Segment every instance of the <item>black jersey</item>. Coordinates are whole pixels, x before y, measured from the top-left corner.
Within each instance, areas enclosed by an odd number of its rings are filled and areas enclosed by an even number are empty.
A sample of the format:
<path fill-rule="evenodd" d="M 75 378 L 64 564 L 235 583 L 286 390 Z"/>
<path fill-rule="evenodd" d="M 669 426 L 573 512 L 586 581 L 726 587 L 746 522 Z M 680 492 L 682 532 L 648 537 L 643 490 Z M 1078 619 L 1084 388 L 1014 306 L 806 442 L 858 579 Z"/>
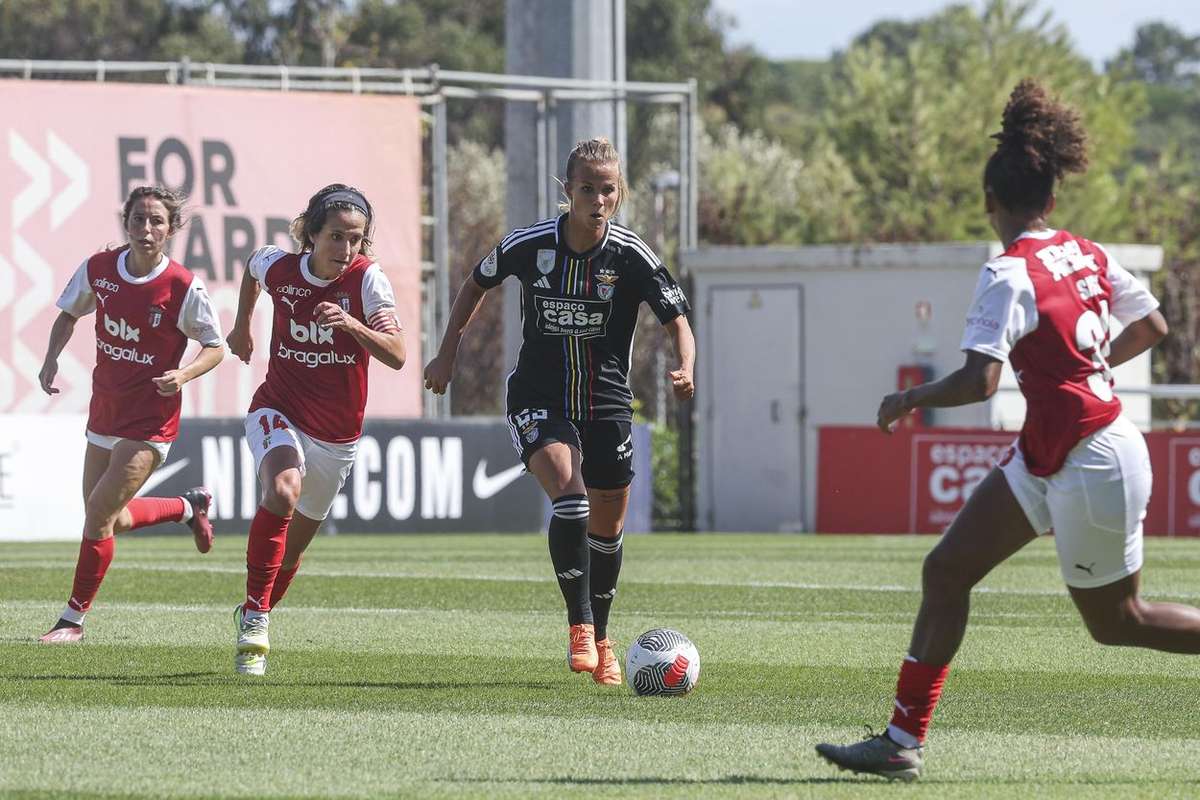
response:
<path fill-rule="evenodd" d="M 663 324 L 691 310 L 681 288 L 648 246 L 631 229 L 609 222 L 603 241 L 587 253 L 576 254 L 567 247 L 564 230 L 566 215 L 514 230 L 476 266 L 473 275 L 479 286 L 490 289 L 512 274 L 521 281 L 523 341 L 516 367 L 507 379 L 507 409 L 539 408 L 556 411 L 573 420 L 630 420 L 632 415 L 632 395 L 628 383 L 629 362 L 639 306 L 645 300 Z"/>

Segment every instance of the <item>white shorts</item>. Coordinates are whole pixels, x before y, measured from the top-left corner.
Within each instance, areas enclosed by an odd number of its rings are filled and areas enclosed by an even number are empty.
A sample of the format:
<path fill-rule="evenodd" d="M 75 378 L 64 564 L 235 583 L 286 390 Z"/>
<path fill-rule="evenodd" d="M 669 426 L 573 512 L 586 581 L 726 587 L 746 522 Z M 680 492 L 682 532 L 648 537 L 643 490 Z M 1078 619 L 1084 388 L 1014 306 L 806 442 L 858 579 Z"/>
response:
<path fill-rule="evenodd" d="M 1070 588 L 1093 588 L 1111 584 L 1140 570 L 1143 562 L 1142 524 L 1152 487 L 1152 473 L 1148 451 L 1140 431 L 1123 415 L 1108 426 L 1081 440 L 1070 452 L 1062 468 L 1047 479 L 1030 474 L 1018 447 L 1015 456 L 1001 467 L 1009 485 L 1035 531 L 1040 535 L 1053 531 L 1063 579 Z"/>
<path fill-rule="evenodd" d="M 266 454 L 277 447 L 286 446 L 295 449 L 299 455 L 302 480 L 301 492 L 295 510 L 313 520 L 325 520 L 336 496 L 344 484 L 353 466 L 358 442 L 338 444 L 314 439 L 295 427 L 283 413 L 271 408 L 261 408 L 248 413 L 245 422 L 245 438 L 254 457 L 256 474 Z"/>
<path fill-rule="evenodd" d="M 95 433 L 89 429 L 85 429 L 85 437 L 88 442 L 104 449 L 111 451 L 118 442 L 125 440 L 124 437 L 109 436 Z M 155 468 L 161 466 L 166 461 L 172 442 L 157 442 L 133 440 L 146 445 L 156 452 L 159 457 Z"/>

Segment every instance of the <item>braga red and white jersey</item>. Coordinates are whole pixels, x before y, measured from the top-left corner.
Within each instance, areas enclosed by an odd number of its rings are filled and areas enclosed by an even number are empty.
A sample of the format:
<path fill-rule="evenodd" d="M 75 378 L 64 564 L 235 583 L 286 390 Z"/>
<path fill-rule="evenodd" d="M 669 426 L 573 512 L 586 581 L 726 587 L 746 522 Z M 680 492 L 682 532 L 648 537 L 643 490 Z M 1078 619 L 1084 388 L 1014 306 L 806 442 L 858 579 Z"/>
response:
<path fill-rule="evenodd" d="M 96 355 L 88 429 L 102 435 L 146 441 L 172 441 L 177 437 L 182 395 L 160 396 L 152 379 L 178 367 L 189 338 L 208 346 L 221 346 L 222 338 L 219 322 L 202 280 L 164 254 L 150 274 L 139 278 L 130 274 L 126 266 L 127 248 L 97 253 L 80 265 L 55 305 L 76 318 L 95 312 Z"/>
<path fill-rule="evenodd" d="M 270 356 L 266 378 L 251 400 L 250 411 L 266 407 L 283 411 L 298 428 L 315 439 L 333 443 L 348 443 L 360 437 L 368 387 L 369 352 L 349 333 L 317 325 L 314 316 L 317 305 L 325 301 L 337 304 L 361 322 L 379 331 L 396 330 L 394 292 L 380 265 L 359 254 L 339 276 L 329 281 L 318 278 L 308 269 L 309 254 L 291 254 L 269 245 L 255 252 L 249 263 L 250 272 L 272 298 L 274 312 Z"/>
<path fill-rule="evenodd" d="M 1003 254 L 984 265 L 968 316 L 961 347 L 1002 360 L 1009 359 L 1028 407 L 1019 442 L 1031 474 L 1045 477 L 1058 472 L 1071 449 L 1083 438 L 1114 421 L 1122 407 L 1114 393 L 1112 376 L 1106 359 L 1110 348 L 1110 319 L 1115 318 L 1124 325 L 1143 318 L 1159 306 L 1149 291 L 1097 244 L 1064 231 L 1049 230 L 1022 234 Z"/>

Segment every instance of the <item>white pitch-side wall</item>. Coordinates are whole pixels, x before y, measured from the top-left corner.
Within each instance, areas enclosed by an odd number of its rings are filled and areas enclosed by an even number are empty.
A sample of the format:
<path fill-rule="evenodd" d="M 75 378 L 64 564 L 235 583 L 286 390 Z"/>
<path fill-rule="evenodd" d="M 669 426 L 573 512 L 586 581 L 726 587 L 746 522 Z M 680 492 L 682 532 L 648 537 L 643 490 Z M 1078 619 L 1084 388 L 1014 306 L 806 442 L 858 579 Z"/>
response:
<path fill-rule="evenodd" d="M 722 365 L 707 357 L 723 332 L 711 323 L 711 294 L 721 287 L 802 286 L 802 431 L 803 475 L 796 478 L 795 491 L 804 491 L 803 528 L 812 531 L 815 519 L 818 429 L 828 425 L 873 425 L 880 398 L 896 389 L 898 365 L 928 363 L 937 379 L 962 365 L 964 356 L 958 348 L 966 314 L 983 263 L 1001 250 L 995 242 L 916 245 L 818 246 L 795 248 L 714 247 L 683 253 L 680 266 L 692 277 L 692 301 L 698 338 L 697 390 L 697 525 L 704 530 L 719 515 L 712 506 L 713 459 L 729 457 L 729 439 L 722 439 L 721 454 L 713 452 L 712 421 L 723 413 L 713 406 L 707 387 L 722 379 Z M 932 411 L 934 425 L 1019 429 L 1025 406 L 1007 364 L 999 393 L 987 403 Z M 1162 249 L 1154 245 L 1107 246 L 1124 267 L 1144 278 L 1161 265 Z M 1146 354 L 1114 371 L 1118 391 L 1144 388 L 1150 384 L 1150 359 Z M 1128 415 L 1144 430 L 1150 426 L 1150 400 L 1134 391 L 1121 396 Z M 771 342 L 764 341 L 745 357 L 762 360 L 762 370 L 771 370 Z M 918 319 L 917 304 L 927 304 L 931 313 L 925 322 Z M 887 475 L 875 475 L 864 465 L 864 480 L 887 480 Z M 780 529 L 795 528 L 787 521 Z"/>

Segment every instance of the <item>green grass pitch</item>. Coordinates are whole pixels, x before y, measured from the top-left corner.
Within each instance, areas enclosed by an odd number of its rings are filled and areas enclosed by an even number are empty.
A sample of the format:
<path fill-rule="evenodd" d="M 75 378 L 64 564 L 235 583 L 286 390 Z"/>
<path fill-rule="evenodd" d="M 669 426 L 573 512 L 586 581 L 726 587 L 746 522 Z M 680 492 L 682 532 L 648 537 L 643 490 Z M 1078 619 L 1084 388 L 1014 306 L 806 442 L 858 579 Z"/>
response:
<path fill-rule="evenodd" d="M 884 723 L 917 602 L 921 560 L 934 538 L 725 535 L 629 536 L 611 633 L 621 646 L 651 626 L 674 626 L 694 638 L 703 659 L 699 688 L 687 698 L 637 698 L 626 688 L 601 688 L 565 669 L 565 617 L 541 536 L 323 536 L 315 542 L 287 600 L 272 615 L 272 652 L 265 680 L 233 675 L 231 610 L 243 593 L 244 538 L 219 538 L 212 554 L 198 556 L 186 538 L 122 538 L 81 646 L 42 647 L 33 640 L 51 624 L 66 598 L 78 545 L 68 543 L 0 545 L 0 796 L 7 797 L 709 797 L 1200 797 L 1200 658 L 1101 647 L 1090 642 L 1061 585 L 1051 541 L 1038 541 L 990 576 L 973 600 L 972 624 L 935 718 L 923 781 L 908 786 L 842 774 L 813 755 L 816 741 L 851 740 Z M 1144 585 L 1148 596 L 1200 602 L 1200 542 L 1148 541 Z"/>

